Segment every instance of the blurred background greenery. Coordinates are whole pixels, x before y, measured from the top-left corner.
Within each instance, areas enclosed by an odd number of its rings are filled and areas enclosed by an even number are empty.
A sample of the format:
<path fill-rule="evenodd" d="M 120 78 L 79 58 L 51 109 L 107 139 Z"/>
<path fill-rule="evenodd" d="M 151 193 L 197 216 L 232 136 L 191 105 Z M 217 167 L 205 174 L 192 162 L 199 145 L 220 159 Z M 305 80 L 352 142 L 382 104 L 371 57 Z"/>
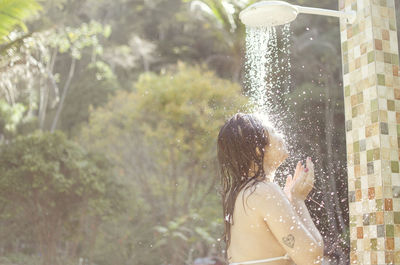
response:
<path fill-rule="evenodd" d="M 238 111 L 247 111 L 246 87 L 244 80 L 245 27 L 238 20 L 239 11 L 255 1 L 249 0 L 30 0 L 0 0 L 0 264 L 97 264 L 101 265 L 134 264 L 195 264 L 197 258 L 208 257 L 215 260 L 223 257 L 223 223 L 216 158 L 216 139 L 219 128 L 229 116 Z M 347 264 L 349 246 L 345 130 L 339 32 L 339 21 L 332 18 L 301 15 L 291 26 L 291 85 L 286 107 L 292 114 L 281 121 L 291 125 L 288 139 L 291 149 L 300 154 L 288 159 L 278 172 L 277 180 L 282 185 L 284 172 L 292 171 L 297 159 L 312 155 L 318 168 L 316 188 L 307 204 L 326 242 L 325 254 L 336 264 Z M 337 0 L 290 0 L 291 3 L 337 10 Z"/>

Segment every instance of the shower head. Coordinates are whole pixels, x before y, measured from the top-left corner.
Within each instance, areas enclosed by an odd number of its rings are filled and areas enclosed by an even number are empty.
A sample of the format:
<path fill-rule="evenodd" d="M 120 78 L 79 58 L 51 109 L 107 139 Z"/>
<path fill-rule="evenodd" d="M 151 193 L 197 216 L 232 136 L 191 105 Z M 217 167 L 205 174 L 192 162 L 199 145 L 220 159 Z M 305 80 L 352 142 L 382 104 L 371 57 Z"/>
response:
<path fill-rule="evenodd" d="M 246 25 L 251 27 L 266 26 L 276 26 L 286 24 L 291 22 L 296 19 L 298 14 L 301 13 L 313 14 L 317 15 L 332 16 L 346 19 L 347 23 L 353 23 L 356 19 L 356 11 L 345 12 L 333 10 L 329 10 L 316 8 L 305 7 L 294 5 L 288 3 L 283 1 L 261 1 L 249 6 L 241 12 L 239 16 L 242 22 Z"/>
<path fill-rule="evenodd" d="M 288 23 L 296 19 L 299 12 L 296 7 L 286 2 L 280 1 L 261 1 L 249 6 L 240 13 L 240 18 L 245 25 L 253 27 L 260 26 L 276 26 Z"/>

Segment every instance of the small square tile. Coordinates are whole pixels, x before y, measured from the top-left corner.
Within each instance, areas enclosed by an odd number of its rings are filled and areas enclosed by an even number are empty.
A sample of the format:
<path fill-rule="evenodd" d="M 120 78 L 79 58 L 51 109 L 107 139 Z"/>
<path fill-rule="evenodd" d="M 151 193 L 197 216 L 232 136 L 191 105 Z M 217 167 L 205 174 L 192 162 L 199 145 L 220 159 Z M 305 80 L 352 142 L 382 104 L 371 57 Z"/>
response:
<path fill-rule="evenodd" d="M 377 211 L 382 211 L 384 210 L 383 205 L 383 200 L 381 199 L 376 199 L 376 205 Z M 380 189 L 376 188 L 375 192 L 376 192 L 376 196 L 378 192 L 377 191 Z M 383 219 L 383 213 L 382 215 L 382 221 Z M 378 215 L 378 213 L 376 214 Z M 378 216 L 377 217 L 378 220 Z"/>
<path fill-rule="evenodd" d="M 345 86 L 344 89 L 344 94 L 346 97 L 350 96 L 350 86 Z M 400 89 L 399 92 L 400 94 Z"/>
<path fill-rule="evenodd" d="M 366 141 L 367 140 L 363 139 L 359 141 L 359 146 L 360 152 L 362 152 L 366 150 Z"/>
<path fill-rule="evenodd" d="M 377 148 L 373 150 L 373 160 L 379 160 L 380 158 L 380 154 L 381 150 L 378 148 Z"/>
<path fill-rule="evenodd" d="M 373 157 L 374 151 L 372 150 L 367 150 L 367 162 L 369 162 L 373 161 Z"/>
<path fill-rule="evenodd" d="M 395 111 L 395 104 L 394 100 L 388 100 L 387 106 L 389 111 Z"/>
<path fill-rule="evenodd" d="M 371 112 L 379 110 L 378 109 L 378 99 L 375 99 L 371 101 Z M 399 92 L 399 98 L 400 96 L 400 90 Z"/>
<path fill-rule="evenodd" d="M 377 225 L 377 236 L 380 237 L 385 237 L 385 228 L 383 224 L 381 225 Z"/>
<path fill-rule="evenodd" d="M 375 250 L 376 252 L 377 248 L 377 239 L 376 238 L 372 238 L 370 242 L 370 246 L 371 250 Z"/>
<path fill-rule="evenodd" d="M 373 162 L 368 162 L 367 165 L 367 171 L 368 175 L 374 174 L 374 166 Z"/>
<path fill-rule="evenodd" d="M 371 212 L 370 214 L 369 212 L 369 225 L 374 226 L 376 228 L 375 225 L 376 225 L 376 214 L 375 212 Z M 372 236 L 376 237 L 377 236 L 375 235 L 371 235 L 372 238 Z M 376 234 L 376 229 L 375 230 L 372 231 L 375 231 L 375 234 Z"/>
<path fill-rule="evenodd" d="M 384 53 L 384 62 L 388 64 L 392 64 L 392 54 L 388 53 Z"/>
<path fill-rule="evenodd" d="M 392 225 L 386 225 L 386 237 L 394 237 L 394 226 Z"/>
<path fill-rule="evenodd" d="M 400 99 L 400 89 L 394 89 L 395 100 L 396 99 Z"/>
<path fill-rule="evenodd" d="M 389 250 L 394 250 L 394 238 L 390 237 L 392 238 L 386 238 L 386 249 Z"/>
<path fill-rule="evenodd" d="M 388 124 L 384 122 L 381 122 L 380 125 L 380 133 L 383 134 L 388 135 Z"/>
<path fill-rule="evenodd" d="M 358 152 L 356 153 L 354 153 L 354 165 L 360 165 L 360 153 Z"/>
<path fill-rule="evenodd" d="M 398 112 L 396 112 L 396 123 L 399 124 L 400 124 L 400 113 Z"/>
<path fill-rule="evenodd" d="M 392 190 L 393 198 L 400 198 L 400 186 L 392 186 Z M 396 204 L 395 202 L 397 201 L 395 200 L 394 204 Z"/>
<path fill-rule="evenodd" d="M 355 202 L 356 201 L 355 198 L 355 191 L 349 191 L 348 194 L 349 202 Z"/>
<path fill-rule="evenodd" d="M 360 151 L 359 142 L 360 141 L 357 141 L 353 143 L 353 152 L 355 153 Z M 358 163 L 353 163 L 356 164 L 360 164 Z"/>
<path fill-rule="evenodd" d="M 377 254 L 376 251 L 371 251 L 370 256 L 371 254 L 371 258 L 370 262 L 372 262 L 369 264 L 377 264 L 378 260 L 377 258 Z M 371 249 L 372 249 L 372 245 L 371 244 Z M 375 249 L 373 249 L 373 250 L 377 250 Z M 372 242 L 372 239 L 371 240 Z M 375 246 L 376 248 L 376 245 Z"/>
<path fill-rule="evenodd" d="M 385 75 L 381 74 L 379 74 L 378 73 L 377 78 L 378 85 L 385 86 Z"/>
<path fill-rule="evenodd" d="M 376 212 L 376 224 L 379 225 L 383 225 L 383 212 Z"/>
<path fill-rule="evenodd" d="M 365 226 L 369 225 L 369 215 L 370 214 L 366 213 L 364 214 L 363 215 L 363 225 Z"/>
<path fill-rule="evenodd" d="M 385 211 L 392 211 L 393 209 L 393 204 L 392 199 L 390 199 L 386 198 L 385 201 Z"/>
<path fill-rule="evenodd" d="M 362 199 L 362 193 L 360 189 L 357 189 L 355 192 L 355 196 L 356 202 L 360 202 Z"/>
<path fill-rule="evenodd" d="M 367 56 L 368 60 L 368 64 L 372 63 L 373 61 L 374 63 L 375 57 L 375 53 L 376 52 L 372 51 L 370 52 L 369 52 Z"/>
<path fill-rule="evenodd" d="M 383 40 L 375 39 L 375 49 L 379 50 L 383 50 L 382 41 Z"/>
<path fill-rule="evenodd" d="M 347 122 L 346 120 L 345 128 L 346 126 L 346 131 L 351 131 L 352 129 L 352 120 L 348 120 Z"/>
<path fill-rule="evenodd" d="M 391 161 L 391 169 L 392 173 L 399 173 L 399 162 L 397 161 Z"/>
<path fill-rule="evenodd" d="M 400 224 L 400 212 L 394 212 L 394 223 L 396 224 Z"/>
<path fill-rule="evenodd" d="M 357 237 L 358 239 L 362 239 L 364 235 L 363 232 L 363 227 L 357 227 Z"/>
<path fill-rule="evenodd" d="M 382 29 L 382 39 L 385 40 L 390 40 L 390 36 L 389 31 L 384 29 L 383 31 Z"/>
<path fill-rule="evenodd" d="M 371 200 L 375 198 L 375 189 L 374 187 L 370 187 L 369 189 L 368 187 L 368 199 Z"/>
<path fill-rule="evenodd" d="M 385 251 L 385 263 L 388 264 L 393 264 L 394 260 L 394 253 L 391 251 Z"/>
<path fill-rule="evenodd" d="M 400 264 L 400 251 L 396 250 L 394 253 L 394 263 L 396 264 Z M 397 243 L 396 246 L 398 246 Z"/>

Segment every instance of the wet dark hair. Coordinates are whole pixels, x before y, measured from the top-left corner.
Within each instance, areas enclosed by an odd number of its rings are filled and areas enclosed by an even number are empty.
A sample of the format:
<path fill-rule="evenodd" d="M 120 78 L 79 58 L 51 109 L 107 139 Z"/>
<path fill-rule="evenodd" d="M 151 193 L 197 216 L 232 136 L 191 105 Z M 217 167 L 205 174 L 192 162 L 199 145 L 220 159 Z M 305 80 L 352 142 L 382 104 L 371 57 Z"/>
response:
<path fill-rule="evenodd" d="M 254 192 L 256 183 L 266 179 L 263 163 L 265 150 L 265 146 L 270 144 L 269 134 L 265 125 L 255 114 L 249 114 L 237 113 L 226 122 L 221 129 L 218 136 L 217 147 L 217 153 L 221 177 L 221 192 L 223 208 L 223 213 L 225 228 L 223 237 L 226 244 L 225 251 L 225 257 L 227 260 L 227 251 L 230 244 L 231 235 L 230 228 L 233 223 L 233 214 L 236 198 L 238 194 L 248 183 L 253 182 L 244 189 L 246 190 L 253 186 L 252 194 Z M 252 177 L 248 176 L 252 160 L 258 169 Z M 242 193 L 243 207 L 244 205 L 244 192 Z"/>

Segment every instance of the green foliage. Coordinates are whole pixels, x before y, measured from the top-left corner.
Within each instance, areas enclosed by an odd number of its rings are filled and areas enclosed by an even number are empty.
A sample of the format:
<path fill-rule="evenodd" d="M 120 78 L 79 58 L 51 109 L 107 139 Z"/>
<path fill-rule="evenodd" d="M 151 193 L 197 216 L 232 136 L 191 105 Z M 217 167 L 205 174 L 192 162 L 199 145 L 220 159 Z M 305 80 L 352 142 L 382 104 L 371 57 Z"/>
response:
<path fill-rule="evenodd" d="M 18 125 L 21 121 L 25 110 L 25 106 L 21 104 L 16 104 L 13 106 L 10 105 L 3 100 L 0 99 L 0 137 L 2 136 L 7 138 L 15 133 Z M 0 141 L 1 143 L 1 138 Z"/>
<path fill-rule="evenodd" d="M 118 185 L 110 176 L 111 165 L 102 156 L 89 154 L 76 144 L 66 139 L 64 135 L 58 132 L 53 134 L 37 132 L 35 134 L 17 137 L 15 141 L 1 147 L 0 158 L 0 171 L 2 172 L 0 180 L 0 197 L 9 211 L 8 218 L 14 222 L 23 222 L 30 219 L 35 232 L 34 236 L 40 247 L 45 250 L 43 254 L 45 263 L 51 262 L 55 257 L 54 246 L 63 238 L 65 232 L 69 237 L 75 233 L 80 233 L 82 216 L 97 216 L 101 218 L 109 215 L 117 210 L 115 202 L 121 199 L 118 192 Z"/>
<path fill-rule="evenodd" d="M 60 95 L 69 95 L 69 84 L 79 90 L 74 95 L 85 100 L 84 102 L 80 101 L 78 108 L 75 104 L 67 105 L 64 109 L 68 112 L 81 111 L 83 117 L 72 121 L 67 119 L 65 123 L 71 131 L 79 123 L 87 120 L 88 109 L 90 105 L 96 106 L 105 102 L 110 91 L 119 85 L 110 67 L 102 58 L 103 48 L 101 43 L 110 33 L 110 27 L 91 20 L 91 23 L 84 23 L 78 27 L 62 27 L 32 34 L 32 36 L 24 38 L 21 45 L 8 47 L 7 54 L 1 58 L 1 64 L 7 65 L 0 74 L 0 97 L 4 97 L 10 105 L 22 104 L 25 109 L 22 119 L 26 121 L 36 119 L 37 124 L 34 128 L 46 129 L 51 126 L 55 111 L 61 104 Z M 80 60 L 77 67 L 80 71 L 75 71 L 75 60 Z M 99 87 L 98 91 L 94 91 L 93 87 Z M 80 78 L 80 82 L 74 81 Z M 68 75 L 63 74 L 67 71 Z"/>
<path fill-rule="evenodd" d="M 83 149 L 68 140 L 60 133 L 51 134 L 38 132 L 29 136 L 18 137 L 15 141 L 2 147 L 0 155 L 0 166 L 2 174 L 0 182 L 0 196 L 10 202 L 32 202 L 46 214 L 62 211 L 64 216 L 68 216 L 81 205 L 84 199 L 96 199 L 102 197 L 106 192 L 110 181 L 108 173 L 109 163 L 97 156 L 88 155 Z"/>
<path fill-rule="evenodd" d="M 60 128 L 71 136 L 78 134 L 80 127 L 85 125 L 89 119 L 89 112 L 91 108 L 96 108 L 107 103 L 108 97 L 119 88 L 119 83 L 108 64 L 107 64 L 102 61 L 96 61 L 95 63 L 91 63 L 87 68 L 77 75 L 80 82 L 76 82 L 72 85 L 71 90 L 66 99 L 65 107 L 62 113 Z"/>
<path fill-rule="evenodd" d="M 241 95 L 241 88 L 235 84 L 217 77 L 206 69 L 179 64 L 176 70 L 159 75 L 148 73 L 141 75 L 132 92 L 118 91 L 105 107 L 100 107 L 91 113 L 88 127 L 82 130 L 80 141 L 93 151 L 104 153 L 118 166 L 116 172 L 137 197 L 133 202 L 134 208 L 141 213 L 140 222 L 137 215 L 132 216 L 133 222 L 142 224 L 124 230 L 135 229 L 136 233 L 128 237 L 120 251 L 133 245 L 137 247 L 118 255 L 127 255 L 126 260 L 130 259 L 128 253 L 137 260 L 149 262 L 148 257 L 153 257 L 155 263 L 165 262 L 174 264 L 181 263 L 192 257 L 188 254 L 194 250 L 196 244 L 209 245 L 211 241 L 216 243 L 220 227 L 209 225 L 213 222 L 218 223 L 221 212 L 215 206 L 218 200 L 215 188 L 218 178 L 216 163 L 216 140 L 219 129 L 228 117 L 239 111 L 245 111 L 244 107 L 248 99 Z"/>
<path fill-rule="evenodd" d="M 207 152 L 211 142 L 215 141 L 215 133 L 221 125 L 221 119 L 226 118 L 228 114 L 239 111 L 245 101 L 238 96 L 241 88 L 229 82 L 215 77 L 212 73 L 193 68 L 186 69 L 182 63 L 178 68 L 177 74 L 170 73 L 160 76 L 149 73 L 141 76 L 135 86 L 136 92 L 140 100 L 135 100 L 137 109 L 139 112 L 142 129 L 149 141 L 159 140 L 163 143 L 162 146 L 166 147 L 165 152 L 168 153 L 169 147 L 178 147 L 182 154 L 186 152 L 191 155 L 202 155 Z M 167 135 L 175 136 L 177 137 L 166 137 Z M 182 156 L 184 160 L 188 156 Z"/>
<path fill-rule="evenodd" d="M 103 37 L 107 38 L 111 35 L 111 30 L 110 26 L 105 26 L 95 21 L 90 21 L 90 23 L 84 23 L 78 27 L 66 27 L 59 31 L 57 35 L 50 39 L 50 46 L 58 49 L 60 53 L 64 53 L 69 52 L 73 58 L 81 59 L 82 55 L 82 51 L 87 47 L 92 47 L 93 56 L 100 55 L 103 53 L 103 49 L 99 41 L 99 36 L 103 36 Z"/>
<path fill-rule="evenodd" d="M 22 21 L 26 19 L 34 14 L 41 9 L 40 5 L 38 4 L 36 0 L 0 0 L 0 44 L 6 41 L 5 37 L 7 37 L 13 29 L 17 26 L 19 26 L 26 31 L 27 31 L 26 25 Z"/>
<path fill-rule="evenodd" d="M 241 1 L 234 1 L 226 0 L 222 1 L 218 0 L 211 0 L 191 1 L 187 0 L 184 2 L 190 2 L 192 6 L 197 5 L 203 6 L 203 14 L 196 17 L 201 21 L 206 21 L 212 19 L 217 23 L 211 23 L 210 28 L 215 34 L 216 42 L 215 54 L 209 56 L 206 60 L 208 62 L 209 66 L 218 71 L 221 76 L 228 77 L 237 82 L 241 80 L 242 74 L 242 59 L 244 54 L 245 25 L 242 24 L 239 18 L 240 11 L 248 5 L 252 4 L 255 0 Z M 216 69 L 222 68 L 223 70 L 218 70 Z"/>

